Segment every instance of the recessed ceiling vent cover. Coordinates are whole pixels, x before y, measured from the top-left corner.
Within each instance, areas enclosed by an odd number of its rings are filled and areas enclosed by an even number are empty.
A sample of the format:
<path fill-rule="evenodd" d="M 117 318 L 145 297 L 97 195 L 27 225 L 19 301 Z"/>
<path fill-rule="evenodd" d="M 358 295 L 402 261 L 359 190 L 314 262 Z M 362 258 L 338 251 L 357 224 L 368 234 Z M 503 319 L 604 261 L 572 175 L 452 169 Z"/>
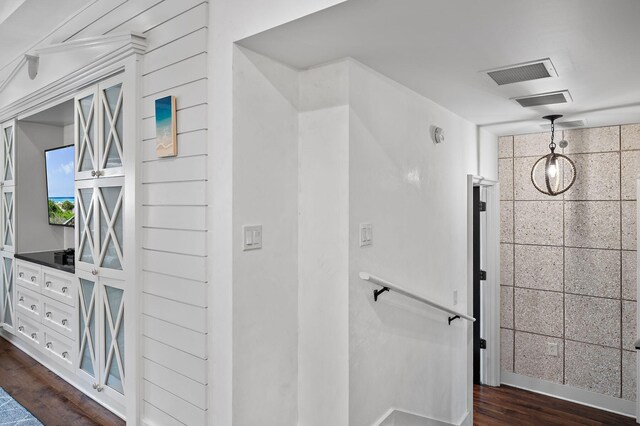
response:
<path fill-rule="evenodd" d="M 523 107 L 531 107 L 548 105 L 555 104 L 559 104 L 571 102 L 571 97 L 568 90 L 563 91 L 547 93 L 515 98 L 515 100 Z"/>
<path fill-rule="evenodd" d="M 557 74 L 553 65 L 549 58 L 537 61 L 509 66 L 487 71 L 488 76 L 495 81 L 499 85 L 503 85 L 552 77 L 557 77 Z"/>
<path fill-rule="evenodd" d="M 581 128 L 586 126 L 586 121 L 582 119 L 577 119 L 579 120 L 574 120 L 554 123 L 557 129 L 570 129 Z M 550 124 L 546 123 L 540 125 L 542 129 L 547 131 L 550 130 Z"/>

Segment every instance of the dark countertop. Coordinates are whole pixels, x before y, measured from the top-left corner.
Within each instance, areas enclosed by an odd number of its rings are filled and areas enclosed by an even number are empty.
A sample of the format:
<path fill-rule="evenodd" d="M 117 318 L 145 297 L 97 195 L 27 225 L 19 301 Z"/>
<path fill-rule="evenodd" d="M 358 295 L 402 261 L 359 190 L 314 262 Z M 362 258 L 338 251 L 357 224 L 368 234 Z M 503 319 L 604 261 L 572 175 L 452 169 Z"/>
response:
<path fill-rule="evenodd" d="M 17 253 L 13 256 L 18 259 L 34 263 L 55 269 L 65 272 L 73 274 L 75 273 L 75 265 L 66 265 L 54 262 L 54 253 L 63 250 L 56 250 L 54 251 L 50 251 L 27 253 Z"/>

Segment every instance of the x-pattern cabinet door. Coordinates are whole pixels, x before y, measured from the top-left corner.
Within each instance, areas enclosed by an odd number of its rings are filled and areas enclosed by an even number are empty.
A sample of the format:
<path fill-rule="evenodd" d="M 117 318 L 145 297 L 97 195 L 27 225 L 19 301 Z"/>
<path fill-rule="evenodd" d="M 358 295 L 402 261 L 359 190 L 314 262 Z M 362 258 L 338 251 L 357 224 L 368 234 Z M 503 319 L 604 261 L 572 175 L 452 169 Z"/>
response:
<path fill-rule="evenodd" d="M 0 179 L 2 185 L 9 186 L 15 185 L 15 122 L 11 121 L 2 125 L 2 129 L 1 130 L 2 134 L 0 138 L 2 140 L 1 155 L 2 170 L 0 172 Z"/>
<path fill-rule="evenodd" d="M 101 327 L 100 352 L 100 375 L 105 395 L 117 400 L 123 398 L 125 391 L 125 301 L 124 282 L 100 276 L 101 305 L 100 320 Z"/>
<path fill-rule="evenodd" d="M 95 180 L 82 180 L 76 181 L 75 188 L 76 194 L 75 243 L 76 269 L 81 269 L 87 271 L 92 271 L 97 275 L 97 269 L 95 266 L 96 234 L 95 236 L 96 211 L 97 211 L 95 194 L 96 190 L 96 184 Z"/>
<path fill-rule="evenodd" d="M 76 180 L 83 179 L 91 179 L 97 176 L 99 163 L 98 140 L 99 131 L 98 95 L 97 90 L 95 88 L 82 92 L 75 96 L 74 101 L 74 112 L 75 116 L 74 123 L 75 155 L 75 176 Z"/>
<path fill-rule="evenodd" d="M 12 254 L 3 252 L 0 252 L 0 273 L 2 281 L 1 284 L 1 310 L 0 308 L 1 321 L 4 330 L 13 334 L 15 333 L 15 289 L 14 266 L 14 259 Z"/>
<path fill-rule="evenodd" d="M 99 123 L 100 133 L 98 139 L 98 164 L 99 176 L 107 177 L 112 176 L 124 176 L 124 170 L 123 164 L 124 160 L 124 132 L 123 134 L 125 116 L 124 105 L 124 84 L 120 76 L 117 76 L 100 83 L 98 88 L 99 106 Z"/>
<path fill-rule="evenodd" d="M 0 250 L 15 253 L 15 186 L 2 186 L 0 206 L 2 216 L 1 225 L 1 243 Z"/>
<path fill-rule="evenodd" d="M 96 278 L 90 274 L 76 270 L 76 276 L 78 283 L 78 297 L 77 301 L 78 317 L 78 331 L 77 340 L 78 344 L 77 363 L 77 369 L 78 375 L 91 385 L 97 385 L 99 382 L 99 349 L 98 334 L 100 330 L 98 316 L 100 309 L 99 295 L 100 293 Z"/>

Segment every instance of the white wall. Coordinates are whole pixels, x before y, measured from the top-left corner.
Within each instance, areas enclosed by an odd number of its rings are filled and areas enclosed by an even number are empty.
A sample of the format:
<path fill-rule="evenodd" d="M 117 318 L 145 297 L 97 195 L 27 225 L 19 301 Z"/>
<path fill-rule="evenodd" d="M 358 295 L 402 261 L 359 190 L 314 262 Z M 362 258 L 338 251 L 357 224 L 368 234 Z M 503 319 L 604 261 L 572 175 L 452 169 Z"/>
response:
<path fill-rule="evenodd" d="M 458 309 L 464 310 L 467 298 L 467 174 L 476 172 L 476 131 L 475 126 L 428 100 L 363 66 L 352 62 L 350 78 L 350 210 L 349 373 L 350 425 L 369 425 L 391 407 L 426 416 L 456 422 L 464 416 L 467 408 L 466 322 L 447 324 L 447 315 L 396 295 L 385 294 L 376 304 L 370 291 L 375 287 L 358 279 L 359 270 L 372 273 L 449 306 L 453 305 L 453 289 L 458 291 Z M 373 246 L 359 248 L 359 223 L 373 223 Z M 445 128 L 446 142 L 437 146 L 431 141 L 430 128 L 435 125 Z"/>
<path fill-rule="evenodd" d="M 298 75 L 296 71 L 255 53 L 237 47 L 234 56 L 234 89 L 233 120 L 234 142 L 233 186 L 233 220 L 236 225 L 233 242 L 234 259 L 233 338 L 233 425 L 293 425 L 297 423 L 298 379 L 298 211 L 297 201 L 298 183 L 298 124 L 297 113 L 298 91 Z M 241 226 L 258 224 L 263 226 L 263 249 L 243 252 Z"/>
<path fill-rule="evenodd" d="M 348 322 L 349 187 L 349 128 L 348 85 L 349 72 L 348 61 L 300 72 L 299 150 L 299 363 L 299 424 L 307 426 L 318 425 L 347 425 L 349 404 Z"/>
<path fill-rule="evenodd" d="M 209 110 L 208 115 L 210 146 L 208 176 L 209 180 L 208 195 L 211 205 L 208 218 L 209 233 L 208 244 L 209 254 L 215 261 L 211 265 L 209 278 L 213 284 L 209 293 L 209 322 L 211 326 L 208 343 L 210 349 L 211 365 L 208 376 L 213 390 L 208 399 L 211 403 L 208 415 L 211 424 L 231 425 L 233 414 L 232 402 L 234 393 L 232 376 L 233 366 L 232 308 L 233 304 L 233 252 L 228 248 L 233 247 L 233 237 L 238 235 L 241 225 L 233 221 L 233 135 L 232 116 L 233 58 L 234 42 L 246 37 L 336 4 L 344 0 L 273 0 L 266 2 L 258 0 L 211 0 L 209 9 L 208 72 L 209 82 L 207 94 Z"/>

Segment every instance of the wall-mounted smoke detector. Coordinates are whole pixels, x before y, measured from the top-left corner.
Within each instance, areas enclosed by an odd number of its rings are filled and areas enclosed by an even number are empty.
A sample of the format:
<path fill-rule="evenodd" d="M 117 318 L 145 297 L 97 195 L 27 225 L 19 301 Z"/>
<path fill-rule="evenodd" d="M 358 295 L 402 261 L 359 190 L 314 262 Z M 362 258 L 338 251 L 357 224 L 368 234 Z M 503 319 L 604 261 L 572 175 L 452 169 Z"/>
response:
<path fill-rule="evenodd" d="M 585 119 L 576 119 L 574 120 L 564 121 L 555 123 L 555 128 L 563 130 L 573 129 L 586 127 L 587 123 Z M 541 128 L 546 131 L 550 131 L 550 123 L 540 124 Z"/>
<path fill-rule="evenodd" d="M 562 104 L 571 102 L 572 100 L 568 90 L 562 90 L 564 91 L 551 92 L 539 94 L 525 96 L 512 98 L 517 102 L 523 107 L 532 107 L 556 104 Z"/>
<path fill-rule="evenodd" d="M 553 77 L 557 77 L 558 75 L 550 59 L 547 58 L 539 60 L 502 67 L 490 70 L 484 71 L 493 81 L 499 85 L 503 85 Z"/>

